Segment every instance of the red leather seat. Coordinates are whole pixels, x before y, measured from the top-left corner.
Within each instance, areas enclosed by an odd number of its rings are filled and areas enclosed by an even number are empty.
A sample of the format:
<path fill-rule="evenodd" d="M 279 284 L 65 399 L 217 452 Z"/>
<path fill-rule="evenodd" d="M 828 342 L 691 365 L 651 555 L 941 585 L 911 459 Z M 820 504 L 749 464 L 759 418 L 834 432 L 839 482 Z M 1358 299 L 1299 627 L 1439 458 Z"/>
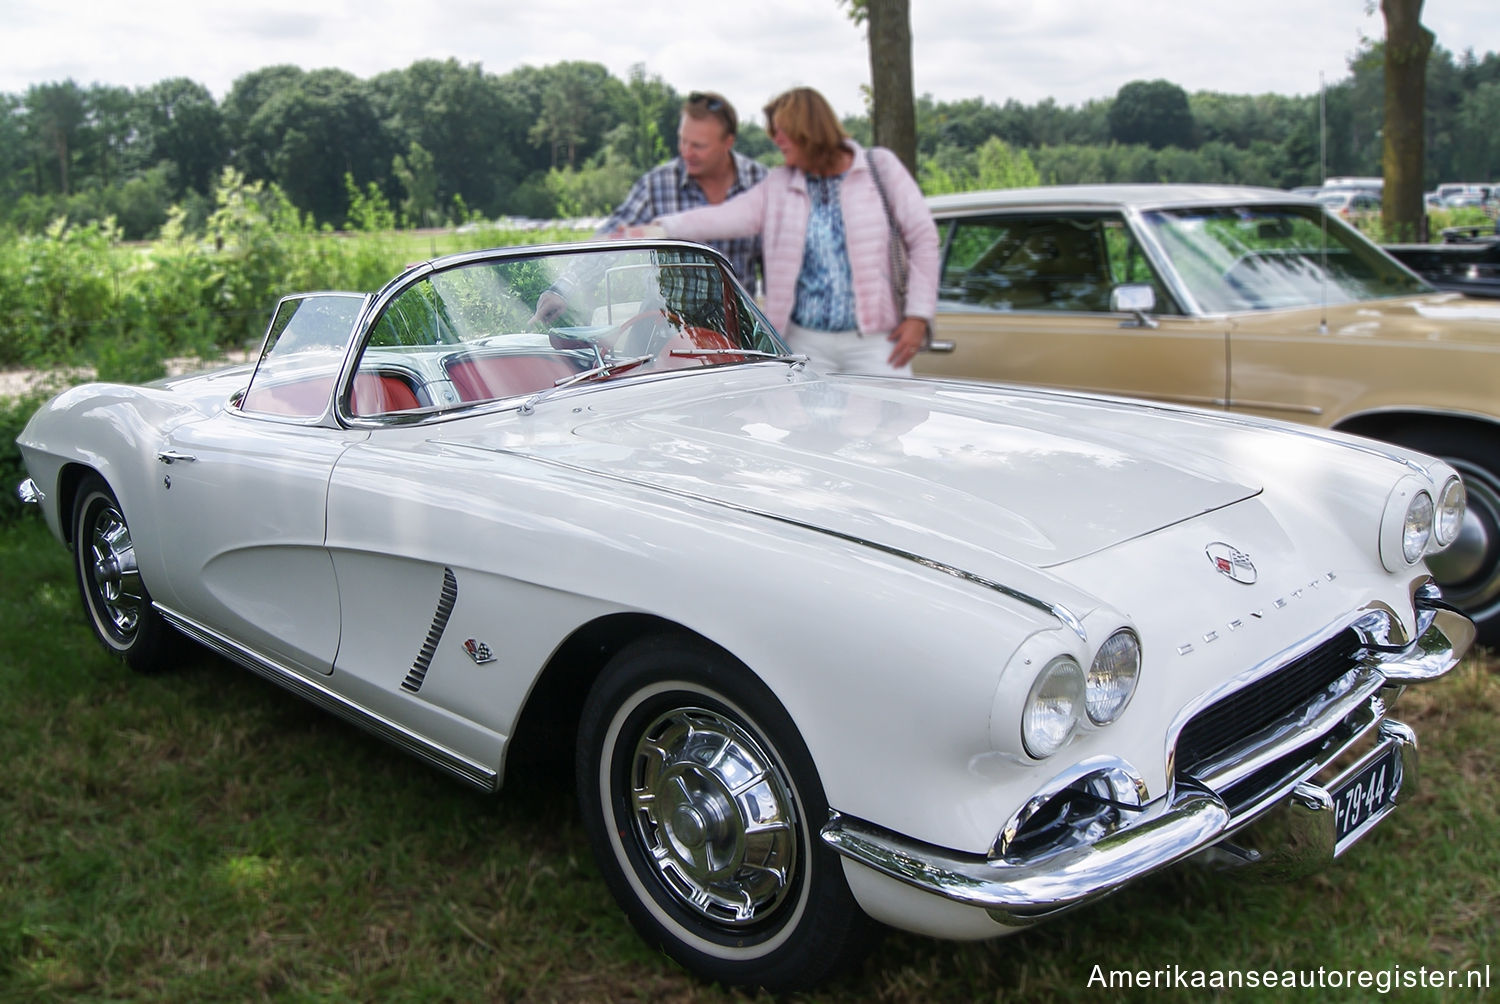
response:
<path fill-rule="evenodd" d="M 559 379 L 580 371 L 579 363 L 566 356 L 542 354 L 507 354 L 483 356 L 463 356 L 445 360 L 445 369 L 460 399 L 466 402 L 476 402 L 532 393 L 551 387 Z"/>
<path fill-rule="evenodd" d="M 354 416 L 370 416 L 412 410 L 422 407 L 413 388 L 404 378 L 392 374 L 360 372 L 356 375 L 351 395 L 351 411 Z"/>

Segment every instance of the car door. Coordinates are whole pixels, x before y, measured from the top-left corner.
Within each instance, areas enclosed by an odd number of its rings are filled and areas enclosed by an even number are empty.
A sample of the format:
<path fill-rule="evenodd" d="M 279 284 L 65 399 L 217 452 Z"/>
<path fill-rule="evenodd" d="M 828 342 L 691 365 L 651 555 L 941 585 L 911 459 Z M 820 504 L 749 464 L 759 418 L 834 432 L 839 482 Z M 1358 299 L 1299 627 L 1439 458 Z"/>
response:
<path fill-rule="evenodd" d="M 1227 327 L 1222 319 L 1183 316 L 1121 215 L 1072 211 L 976 214 L 939 222 L 945 248 L 935 332 L 937 342 L 952 342 L 952 350 L 919 354 L 913 369 L 920 375 L 1023 383 L 1096 393 L 1120 394 L 1202 406 L 1224 407 L 1227 391 Z M 1111 291 L 1123 285 L 1150 286 L 1156 305 L 1143 317 L 1111 310 Z"/>
<path fill-rule="evenodd" d="M 159 456 L 171 461 L 161 467 L 160 508 L 169 531 L 161 543 L 167 566 L 174 570 L 171 585 L 173 610 L 221 635 L 292 668 L 330 673 L 338 647 L 340 628 L 337 581 L 324 542 L 327 488 L 334 462 L 348 445 L 366 437 L 366 432 L 302 426 L 229 410 L 205 421 L 179 427 L 166 435 Z"/>
<path fill-rule="evenodd" d="M 351 445 L 367 438 L 368 431 L 340 428 L 326 419 L 346 343 L 364 298 L 342 293 L 288 298 L 278 305 L 263 354 L 245 392 L 214 417 L 169 429 L 158 448 L 162 550 L 165 566 L 172 570 L 166 597 L 156 597 L 176 613 L 226 640 L 290 669 L 331 673 L 340 638 L 338 584 L 325 542 L 328 483 L 336 460 Z"/>

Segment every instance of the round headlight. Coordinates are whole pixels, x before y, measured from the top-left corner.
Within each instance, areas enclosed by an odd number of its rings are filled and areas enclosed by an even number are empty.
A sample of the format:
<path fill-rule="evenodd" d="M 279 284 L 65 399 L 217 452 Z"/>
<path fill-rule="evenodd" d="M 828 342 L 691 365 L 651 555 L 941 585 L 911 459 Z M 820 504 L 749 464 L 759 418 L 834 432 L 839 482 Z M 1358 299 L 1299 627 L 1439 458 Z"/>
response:
<path fill-rule="evenodd" d="M 1431 496 L 1425 491 L 1416 494 L 1407 506 L 1402 533 L 1402 548 L 1403 556 L 1408 563 L 1416 563 L 1425 551 L 1433 530 L 1434 505 Z"/>
<path fill-rule="evenodd" d="M 1107 724 L 1115 720 L 1131 699 L 1137 684 L 1141 662 L 1140 642 L 1132 630 L 1122 628 L 1107 639 L 1093 660 L 1086 678 L 1086 704 L 1088 717 L 1096 724 Z"/>
<path fill-rule="evenodd" d="M 1076 729 L 1084 712 L 1085 694 L 1084 672 L 1077 662 L 1065 655 L 1052 660 L 1038 675 L 1030 690 L 1022 717 L 1022 737 L 1027 753 L 1038 760 L 1048 757 L 1060 750 Z"/>
<path fill-rule="evenodd" d="M 1450 479 L 1445 485 L 1441 493 L 1435 520 L 1434 532 L 1438 543 L 1445 547 L 1453 543 L 1457 538 L 1461 529 L 1466 503 L 1466 494 L 1462 481 L 1456 477 Z"/>
<path fill-rule="evenodd" d="M 1396 483 L 1388 496 L 1382 517 L 1379 539 L 1379 553 L 1382 564 L 1389 572 L 1402 573 L 1421 560 L 1432 538 L 1435 507 L 1427 483 L 1412 476 L 1406 476 Z"/>

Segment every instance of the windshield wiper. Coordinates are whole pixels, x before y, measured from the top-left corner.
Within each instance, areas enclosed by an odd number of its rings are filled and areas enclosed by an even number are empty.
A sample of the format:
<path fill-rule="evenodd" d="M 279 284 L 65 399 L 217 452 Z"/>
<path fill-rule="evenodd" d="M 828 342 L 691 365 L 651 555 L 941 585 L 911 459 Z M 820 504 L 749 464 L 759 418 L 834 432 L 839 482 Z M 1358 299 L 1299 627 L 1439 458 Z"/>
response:
<path fill-rule="evenodd" d="M 534 394 L 521 404 L 518 412 L 524 415 L 532 413 L 539 402 L 557 391 L 582 382 L 610 377 L 616 373 L 641 365 L 653 359 L 657 356 L 654 353 L 608 361 L 592 368 L 560 378 L 551 386 Z"/>
<path fill-rule="evenodd" d="M 730 355 L 779 360 L 794 364 L 807 362 L 807 355 L 774 353 L 761 350 L 734 348 L 683 348 L 670 350 L 669 355 L 676 357 L 709 357 Z"/>

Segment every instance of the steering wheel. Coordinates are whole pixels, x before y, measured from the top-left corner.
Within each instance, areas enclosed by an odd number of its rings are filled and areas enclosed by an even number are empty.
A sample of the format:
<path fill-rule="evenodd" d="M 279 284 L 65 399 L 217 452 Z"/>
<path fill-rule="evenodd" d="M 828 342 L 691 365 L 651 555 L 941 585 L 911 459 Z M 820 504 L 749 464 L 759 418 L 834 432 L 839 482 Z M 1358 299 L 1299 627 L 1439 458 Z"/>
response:
<path fill-rule="evenodd" d="M 616 356 L 658 355 L 679 328 L 678 323 L 663 309 L 648 309 L 623 322 L 619 327 L 613 350 Z"/>

